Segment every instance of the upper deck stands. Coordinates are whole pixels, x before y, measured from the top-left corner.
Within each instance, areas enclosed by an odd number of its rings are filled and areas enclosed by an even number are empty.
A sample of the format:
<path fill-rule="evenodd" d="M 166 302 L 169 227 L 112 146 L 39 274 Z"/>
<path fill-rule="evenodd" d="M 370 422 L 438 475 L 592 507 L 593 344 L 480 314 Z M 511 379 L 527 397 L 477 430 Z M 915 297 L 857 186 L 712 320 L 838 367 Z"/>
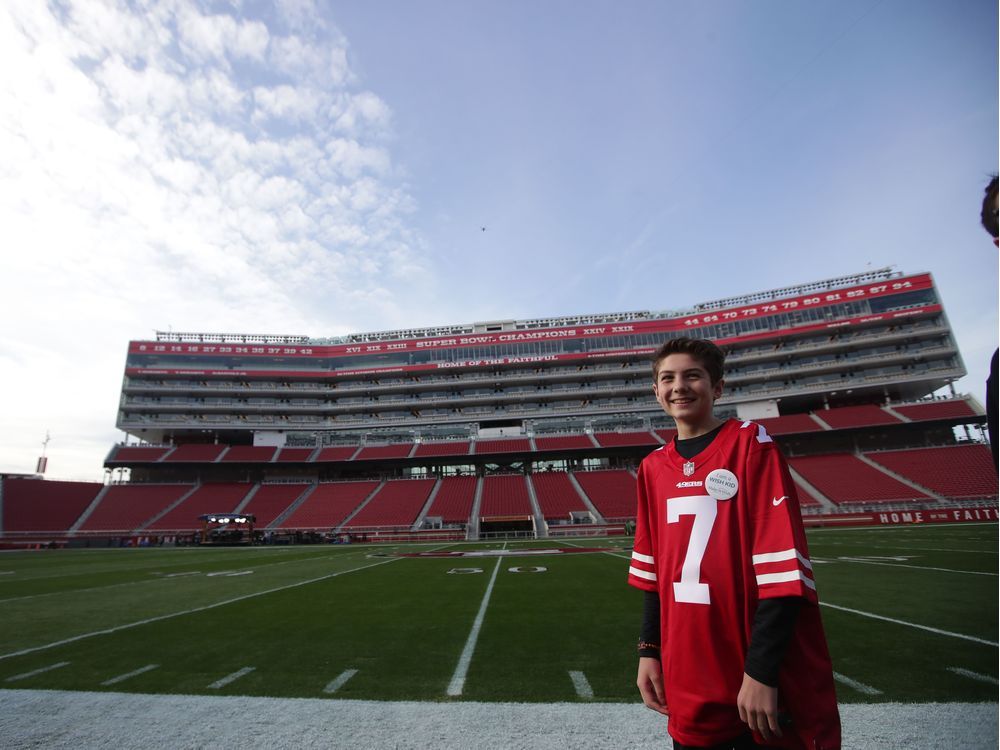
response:
<path fill-rule="evenodd" d="M 358 451 L 358 446 L 329 446 L 321 449 L 315 459 L 316 462 L 347 461 Z"/>
<path fill-rule="evenodd" d="M 837 453 L 825 455 L 793 458 L 788 459 L 789 463 L 798 473 L 827 497 L 838 503 L 871 503 L 902 502 L 915 500 L 924 501 L 932 500 L 929 496 L 902 483 L 866 463 L 853 454 Z"/>
<path fill-rule="evenodd" d="M 91 482 L 69 482 L 14 478 L 3 479 L 3 519 L 2 529 L 7 532 L 20 531 L 64 531 L 71 527 L 103 488 L 102 484 Z"/>
<path fill-rule="evenodd" d="M 315 449 L 313 448 L 290 448 L 286 447 L 280 449 L 275 461 L 279 463 L 300 462 L 308 461 Z"/>
<path fill-rule="evenodd" d="M 623 470 L 602 470 L 604 471 L 574 472 L 574 476 L 587 495 L 591 502 L 606 520 L 616 519 L 635 518 L 637 505 L 636 488 L 636 479 L 630 472 Z"/>
<path fill-rule="evenodd" d="M 797 491 L 797 495 L 800 503 L 800 507 L 819 507 L 822 505 L 819 500 L 817 500 L 809 490 L 797 481 L 795 485 Z"/>
<path fill-rule="evenodd" d="M 508 516 L 521 516 L 532 515 L 531 503 L 523 475 L 504 475 L 484 477 L 480 513 L 481 517 L 486 518 Z"/>
<path fill-rule="evenodd" d="M 221 462 L 253 462 L 257 463 L 270 462 L 273 458 L 276 452 L 277 448 L 273 446 L 231 446 L 221 458 Z"/>
<path fill-rule="evenodd" d="M 108 459 L 108 463 L 154 462 L 160 460 L 172 448 L 161 446 L 130 446 L 120 445 L 113 451 L 112 456 Z"/>
<path fill-rule="evenodd" d="M 245 514 L 251 514 L 256 517 L 255 524 L 256 528 L 263 528 L 269 525 L 304 492 L 309 488 L 309 484 L 265 484 L 260 487 L 241 512 Z"/>
<path fill-rule="evenodd" d="M 876 405 L 862 405 L 836 408 L 817 412 L 814 414 L 832 428 L 837 429 L 883 425 L 900 423 L 899 419 Z"/>
<path fill-rule="evenodd" d="M 635 432 L 613 432 L 595 433 L 594 436 L 598 443 L 603 447 L 632 446 L 660 446 L 659 442 L 650 431 L 639 431 Z"/>
<path fill-rule="evenodd" d="M 825 429 L 809 414 L 792 414 L 753 420 L 765 428 L 768 434 L 774 436 L 788 434 L 794 434 L 823 431 Z"/>
<path fill-rule="evenodd" d="M 483 455 L 512 452 L 531 452 L 530 440 L 523 438 L 517 439 L 493 439 L 479 440 L 474 443 L 476 454 Z"/>
<path fill-rule="evenodd" d="M 110 486 L 98 505 L 80 528 L 81 531 L 128 531 L 138 529 L 193 488 L 192 484 L 157 485 L 151 484 L 119 485 Z"/>
<path fill-rule="evenodd" d="M 385 526 L 408 527 L 412 525 L 418 516 L 437 480 L 431 479 L 409 479 L 386 482 L 368 503 L 349 521 L 345 524 L 346 528 Z"/>
<path fill-rule="evenodd" d="M 292 514 L 280 524 L 278 528 L 332 529 L 340 525 L 353 510 L 379 486 L 379 481 L 321 483 Z"/>
<path fill-rule="evenodd" d="M 418 445 L 414 454 L 415 457 L 447 456 L 461 456 L 468 455 L 470 446 L 469 441 L 448 441 L 444 442 L 423 442 Z"/>
<path fill-rule="evenodd" d="M 593 442 L 588 435 L 583 434 L 581 435 L 566 435 L 556 436 L 534 437 L 536 448 L 540 451 L 577 450 L 593 450 L 595 446 Z"/>
<path fill-rule="evenodd" d="M 677 433 L 676 429 L 657 429 L 653 431 L 656 435 L 662 439 L 665 444 L 670 442 L 676 437 Z"/>
<path fill-rule="evenodd" d="M 478 481 L 476 477 L 468 476 L 442 478 L 440 487 L 430 508 L 427 515 L 433 517 L 441 517 L 443 524 L 468 523 L 474 499 L 476 487 Z"/>
<path fill-rule="evenodd" d="M 361 448 L 354 458 L 355 461 L 362 460 L 404 458 L 408 456 L 413 448 L 413 443 L 407 443 L 403 444 L 395 444 L 375 446 L 368 446 Z"/>
<path fill-rule="evenodd" d="M 529 480 L 533 485 L 540 509 L 545 519 L 569 519 L 570 513 L 588 511 L 568 476 L 565 472 L 549 472 L 530 475 Z"/>
<path fill-rule="evenodd" d="M 984 445 L 960 445 L 946 447 L 865 453 L 866 457 L 920 485 L 949 498 L 997 497 L 997 478 L 989 448 Z"/>
<path fill-rule="evenodd" d="M 165 462 L 214 462 L 220 456 L 227 446 L 223 445 L 207 444 L 183 444 L 176 447 L 162 459 Z"/>
<path fill-rule="evenodd" d="M 954 400 L 895 406 L 893 410 L 914 421 L 972 417 L 977 416 L 966 400 Z"/>
<path fill-rule="evenodd" d="M 167 512 L 163 517 L 148 525 L 144 530 L 152 531 L 167 530 L 197 530 L 203 525 L 198 516 L 208 513 L 230 513 L 235 511 L 252 486 L 248 483 L 207 483 L 202 485 L 193 493 L 176 507 Z"/>

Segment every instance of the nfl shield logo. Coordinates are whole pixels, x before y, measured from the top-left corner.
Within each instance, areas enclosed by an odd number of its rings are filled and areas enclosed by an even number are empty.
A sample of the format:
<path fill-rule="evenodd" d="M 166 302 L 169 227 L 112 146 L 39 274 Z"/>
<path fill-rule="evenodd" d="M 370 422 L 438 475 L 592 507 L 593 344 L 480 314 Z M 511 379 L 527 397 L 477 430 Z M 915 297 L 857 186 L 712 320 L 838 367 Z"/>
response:
<path fill-rule="evenodd" d="M 689 461 L 683 464 L 683 472 L 685 476 L 690 476 L 694 474 L 695 470 L 695 464 L 693 461 Z"/>

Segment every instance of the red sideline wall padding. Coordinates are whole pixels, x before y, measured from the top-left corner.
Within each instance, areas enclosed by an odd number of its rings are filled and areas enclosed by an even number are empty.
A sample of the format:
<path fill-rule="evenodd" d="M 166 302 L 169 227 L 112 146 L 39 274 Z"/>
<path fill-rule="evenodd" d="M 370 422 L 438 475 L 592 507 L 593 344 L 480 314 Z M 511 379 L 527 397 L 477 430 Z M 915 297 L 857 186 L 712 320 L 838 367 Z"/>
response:
<path fill-rule="evenodd" d="M 978 508 L 963 508 L 905 511 L 891 511 L 872 513 L 838 514 L 819 516 L 806 516 L 802 519 L 807 527 L 838 527 L 896 525 L 927 523 L 954 523 L 987 522 L 1000 520 L 997 507 L 980 507 Z"/>

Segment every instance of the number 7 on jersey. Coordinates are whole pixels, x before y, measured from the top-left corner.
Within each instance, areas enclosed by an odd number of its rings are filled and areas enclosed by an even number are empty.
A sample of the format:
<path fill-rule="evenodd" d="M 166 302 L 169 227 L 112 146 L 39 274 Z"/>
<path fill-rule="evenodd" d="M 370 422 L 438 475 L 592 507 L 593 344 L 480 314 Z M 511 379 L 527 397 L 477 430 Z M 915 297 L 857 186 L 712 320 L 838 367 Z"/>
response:
<path fill-rule="evenodd" d="M 709 585 L 700 581 L 701 565 L 717 514 L 717 500 L 711 496 L 703 495 L 667 499 L 667 523 L 677 523 L 683 515 L 694 515 L 694 520 L 683 563 L 680 581 L 673 582 L 674 598 L 676 602 L 699 604 L 711 604 Z"/>

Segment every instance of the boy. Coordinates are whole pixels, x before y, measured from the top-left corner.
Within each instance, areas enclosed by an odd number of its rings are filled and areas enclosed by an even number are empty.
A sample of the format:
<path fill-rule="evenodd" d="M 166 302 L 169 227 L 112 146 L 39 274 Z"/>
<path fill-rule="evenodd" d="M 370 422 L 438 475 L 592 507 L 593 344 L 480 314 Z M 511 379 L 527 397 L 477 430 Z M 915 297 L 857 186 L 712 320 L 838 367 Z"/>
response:
<path fill-rule="evenodd" d="M 724 354 L 710 341 L 679 338 L 664 343 L 653 360 L 654 393 L 659 404 L 677 423 L 677 439 L 648 455 L 639 469 L 637 522 L 628 583 L 646 592 L 637 683 L 645 705 L 669 717 L 668 729 L 676 749 L 693 748 L 735 749 L 773 747 L 818 750 L 840 750 L 840 725 L 832 674 L 795 487 L 779 450 L 762 427 L 754 423 L 719 419 L 713 415 L 714 402 L 722 395 Z"/>

